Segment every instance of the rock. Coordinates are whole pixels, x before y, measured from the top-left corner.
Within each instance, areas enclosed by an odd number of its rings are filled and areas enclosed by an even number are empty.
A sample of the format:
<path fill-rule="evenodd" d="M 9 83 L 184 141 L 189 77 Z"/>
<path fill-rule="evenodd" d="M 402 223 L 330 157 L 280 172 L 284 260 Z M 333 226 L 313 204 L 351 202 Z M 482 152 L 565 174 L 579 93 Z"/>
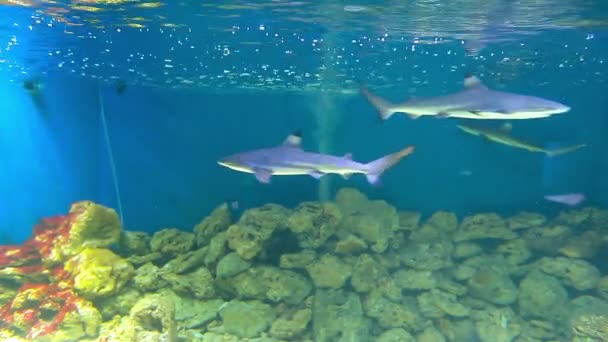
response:
<path fill-rule="evenodd" d="M 417 298 L 420 311 L 425 317 L 432 318 L 440 318 L 446 315 L 454 317 L 467 317 L 470 313 L 470 308 L 458 303 L 457 298 L 455 295 L 439 290 L 431 290 L 431 291 L 420 294 Z"/>
<path fill-rule="evenodd" d="M 507 262 L 512 265 L 518 265 L 523 263 L 527 261 L 533 255 L 527 247 L 527 243 L 522 239 L 518 238 L 513 240 L 508 241 L 499 245 L 495 251 L 502 254 Z"/>
<path fill-rule="evenodd" d="M 235 252 L 231 252 L 222 258 L 217 265 L 216 272 L 216 278 L 224 278 L 231 277 L 247 269 L 251 266 L 251 262 L 247 261 L 243 259 Z"/>
<path fill-rule="evenodd" d="M 308 202 L 302 202 L 295 210 L 289 218 L 287 223 L 290 230 L 296 234 L 300 247 L 305 248 L 318 248 L 324 244 L 336 231 L 339 224 L 342 218 L 342 214 L 338 208 L 334 203 Z"/>
<path fill-rule="evenodd" d="M 458 227 L 458 218 L 453 212 L 439 211 L 431 216 L 419 230 L 413 231 L 410 238 L 415 241 L 430 242 L 440 240 L 450 239 L 451 237 Z"/>
<path fill-rule="evenodd" d="M 162 293 L 156 294 L 149 294 L 140 299 L 132 308 L 129 317 L 131 324 L 129 334 L 134 334 L 134 341 L 168 341 L 172 342 L 177 341 L 177 329 L 175 319 L 175 307 L 171 297 Z M 124 335 L 119 339 L 115 339 L 115 341 L 123 340 Z"/>
<path fill-rule="evenodd" d="M 544 257 L 539 262 L 539 266 L 542 271 L 548 274 L 553 275 L 563 280 L 565 285 L 572 287 L 578 290 L 587 290 L 596 287 L 600 277 L 600 273 L 597 268 L 588 262 L 578 259 L 573 259 L 562 257 L 548 258 L 550 257 Z"/>
<path fill-rule="evenodd" d="M 588 315 L 603 315 L 608 316 L 608 302 L 599 298 L 586 295 L 582 295 L 570 301 L 568 305 L 568 321 L 571 321 L 576 318 L 581 316 Z M 608 333 L 608 326 L 607 328 L 606 328 Z"/>
<path fill-rule="evenodd" d="M 418 270 L 410 270 L 406 269 L 404 270 L 399 270 L 393 274 L 396 284 L 399 288 L 407 290 L 429 290 L 435 288 L 437 285 L 437 278 L 433 271 L 427 270 L 420 271 Z"/>
<path fill-rule="evenodd" d="M 368 247 L 364 240 L 354 235 L 350 234 L 347 237 L 339 241 L 336 245 L 334 252 L 339 254 L 348 255 L 352 255 L 361 253 L 365 251 Z"/>
<path fill-rule="evenodd" d="M 294 269 L 305 269 L 307 265 L 313 263 L 316 259 L 316 253 L 314 250 L 306 249 L 298 253 L 286 254 L 281 255 L 279 264 L 281 268 Z"/>
<path fill-rule="evenodd" d="M 603 242 L 599 231 L 592 230 L 588 230 L 580 236 L 566 240 L 562 246 L 558 251 L 561 254 L 571 258 L 576 258 L 591 259 L 598 253 L 599 249 Z"/>
<path fill-rule="evenodd" d="M 304 332 L 312 318 L 312 310 L 308 308 L 304 308 L 296 311 L 287 316 L 280 317 L 275 321 L 273 323 L 270 330 L 270 335 L 276 338 L 288 340 L 293 340 L 298 337 Z"/>
<path fill-rule="evenodd" d="M 204 264 L 208 267 L 214 266 L 218 262 L 220 258 L 226 254 L 227 250 L 227 233 L 223 232 L 218 233 L 218 234 L 211 238 L 207 248 L 207 252 L 204 258 Z"/>
<path fill-rule="evenodd" d="M 205 218 L 198 224 L 194 228 L 194 234 L 197 247 L 206 247 L 214 236 L 221 232 L 225 232 L 232 223 L 231 213 L 227 203 L 223 203 L 212 211 L 210 215 Z"/>
<path fill-rule="evenodd" d="M 532 270 L 521 282 L 519 288 L 519 303 L 520 315 L 524 318 L 535 318 L 557 322 L 561 322 L 566 313 L 566 306 L 568 302 L 568 294 L 557 278 L 545 274 L 537 270 Z"/>
<path fill-rule="evenodd" d="M 449 342 L 472 341 L 478 341 L 478 338 L 475 327 L 472 320 L 468 319 L 468 317 L 465 319 L 456 319 L 452 317 L 445 317 L 437 320 L 437 327 L 446 338 Z"/>
<path fill-rule="evenodd" d="M 165 264 L 161 269 L 161 273 L 174 273 L 179 274 L 184 273 L 190 271 L 199 266 L 203 265 L 205 256 L 207 253 L 207 248 L 201 248 L 196 250 L 187 252 L 183 254 L 179 255 Z"/>
<path fill-rule="evenodd" d="M 364 316 L 362 305 L 358 295 L 341 290 L 327 289 L 318 289 L 314 298 L 313 313 L 313 329 L 315 342 L 362 342 L 371 340 L 370 332 L 371 326 L 371 321 Z"/>
<path fill-rule="evenodd" d="M 126 260 L 133 265 L 138 267 L 147 263 L 151 263 L 159 261 L 163 259 L 163 255 L 157 252 L 153 252 L 155 253 L 152 253 L 140 256 L 136 255 L 129 256 Z"/>
<path fill-rule="evenodd" d="M 219 311 L 223 322 L 222 326 L 224 331 L 230 334 L 243 338 L 253 338 L 258 336 L 269 328 L 276 316 L 274 309 L 269 305 L 257 300 L 246 302 L 236 300 L 229 303 Z"/>
<path fill-rule="evenodd" d="M 597 290 L 598 293 L 603 299 L 608 300 L 608 276 L 604 276 L 598 281 Z"/>
<path fill-rule="evenodd" d="M 384 201 L 378 200 L 370 201 L 361 193 L 354 189 L 346 188 L 340 190 L 336 196 L 336 202 L 342 214 L 341 231 L 348 233 L 353 233 L 362 238 L 370 245 L 370 249 L 377 253 L 383 253 L 388 247 L 389 241 L 393 235 L 393 232 L 399 229 L 399 220 L 396 209 Z"/>
<path fill-rule="evenodd" d="M 517 318 L 510 307 L 505 307 L 501 308 L 492 308 L 476 313 L 475 318 L 474 316 L 477 334 L 482 342 L 510 342 L 512 341 L 521 334 L 521 326 L 515 319 Z"/>
<path fill-rule="evenodd" d="M 411 242 L 405 245 L 400 251 L 401 260 L 406 266 L 420 270 L 437 270 L 452 266 L 451 255 L 453 251 L 453 246 L 450 242 L 444 241 L 434 243 L 421 243 Z"/>
<path fill-rule="evenodd" d="M 470 278 L 474 276 L 477 271 L 477 267 L 465 264 L 460 264 L 452 271 L 452 275 L 455 280 L 462 281 L 468 280 Z"/>
<path fill-rule="evenodd" d="M 147 233 L 143 232 L 127 231 L 123 231 L 121 235 L 120 234 L 119 249 L 120 255 L 125 257 L 135 255 L 145 255 L 150 253 L 150 249 L 149 245 L 151 238 Z"/>
<path fill-rule="evenodd" d="M 141 297 L 142 296 L 141 292 L 133 288 L 127 287 L 117 294 L 112 296 L 98 299 L 96 301 L 97 306 L 101 311 L 102 316 L 106 320 L 110 319 L 116 315 L 129 315 L 130 310 Z"/>
<path fill-rule="evenodd" d="M 526 245 L 531 251 L 546 255 L 552 255 L 556 254 L 561 246 L 569 239 L 572 234 L 572 230 L 568 226 L 560 225 L 553 225 L 551 226 L 542 226 L 529 229 L 524 233 L 522 238 L 526 241 Z"/>
<path fill-rule="evenodd" d="M 134 273 L 134 269 L 132 265 L 114 253 L 107 249 L 93 248 L 86 248 L 66 262 L 65 269 L 73 277 L 74 281 L 73 287 L 78 293 L 87 298 L 94 298 L 110 296 L 118 293 L 131 278 Z"/>
<path fill-rule="evenodd" d="M 517 234 L 507 228 L 506 222 L 499 216 L 493 213 L 487 213 L 485 214 L 478 214 L 470 216 L 464 218 L 454 238 L 455 242 L 482 239 L 494 239 L 509 240 L 517 238 Z"/>
<path fill-rule="evenodd" d="M 372 291 L 365 295 L 363 303 L 364 309 L 367 316 L 376 319 L 380 327 L 387 329 L 390 328 L 404 328 L 410 331 L 418 331 L 421 327 L 421 320 L 414 304 L 407 305 L 403 303 L 398 304 L 388 300 L 378 291 Z"/>
<path fill-rule="evenodd" d="M 353 269 L 353 273 L 351 281 L 351 284 L 355 290 L 360 293 L 364 293 L 369 291 L 377 286 L 378 279 L 387 275 L 386 270 L 376 262 L 372 256 L 368 254 L 364 254 L 358 257 Z"/>
<path fill-rule="evenodd" d="M 581 208 L 583 209 L 571 210 L 567 210 L 560 212 L 559 216 L 554 220 L 557 222 L 568 226 L 575 227 L 585 222 L 591 218 L 592 212 L 592 208 Z"/>
<path fill-rule="evenodd" d="M 487 266 L 477 270 L 474 276 L 468 280 L 468 288 L 471 296 L 499 305 L 507 305 L 513 303 L 517 298 L 518 294 L 518 290 L 506 271 L 496 266 Z"/>
<path fill-rule="evenodd" d="M 398 213 L 399 221 L 399 230 L 412 231 L 417 229 L 420 221 L 421 215 L 419 212 L 405 211 L 401 211 Z"/>
<path fill-rule="evenodd" d="M 258 208 L 250 209 L 245 211 L 237 223 L 232 225 L 228 229 L 227 234 L 229 247 L 236 252 L 245 260 L 250 260 L 258 254 L 263 248 L 267 240 L 269 240 L 275 230 L 285 228 L 287 220 L 290 214 L 289 210 L 281 206 L 274 204 L 268 204 Z"/>
<path fill-rule="evenodd" d="M 385 331 L 374 340 L 377 342 L 416 342 L 416 339 L 403 328 L 394 328 Z"/>
<path fill-rule="evenodd" d="M 291 271 L 268 266 L 256 266 L 248 269 L 231 278 L 227 278 L 217 279 L 217 286 L 240 299 L 252 299 L 269 300 L 275 302 L 285 302 L 293 305 L 301 303 L 311 292 L 312 286 L 308 278 L 298 273 Z"/>
<path fill-rule="evenodd" d="M 198 299 L 212 299 L 215 295 L 214 280 L 209 270 L 204 267 L 199 267 L 196 271 L 181 275 L 171 273 L 163 274 L 162 278 L 167 281 L 174 292 L 183 296 L 189 296 Z"/>
<path fill-rule="evenodd" d="M 445 342 L 446 340 L 442 333 L 436 329 L 432 326 L 428 326 L 430 327 L 425 328 L 423 332 L 418 335 L 416 339 L 417 342 Z"/>
<path fill-rule="evenodd" d="M 480 245 L 476 243 L 472 242 L 460 242 L 455 245 L 455 248 L 453 253 L 453 257 L 458 259 L 462 259 L 472 257 L 478 255 L 480 255 L 483 251 Z"/>
<path fill-rule="evenodd" d="M 194 247 L 194 234 L 182 231 L 176 228 L 171 228 L 167 229 L 164 229 L 155 233 L 150 242 L 151 251 L 160 253 L 166 257 L 172 258 L 188 252 Z"/>
<path fill-rule="evenodd" d="M 147 263 L 137 269 L 133 278 L 133 282 L 137 289 L 144 291 L 153 291 L 164 287 L 168 285 L 168 282 L 162 278 L 163 272 L 156 266 L 150 263 Z"/>
<path fill-rule="evenodd" d="M 324 254 L 317 262 L 307 265 L 306 269 L 313 282 L 317 288 L 333 288 L 335 289 L 343 287 L 346 282 L 352 275 L 352 266 L 343 262 L 337 257 L 329 254 Z"/>
<path fill-rule="evenodd" d="M 514 230 L 524 229 L 534 227 L 540 226 L 546 223 L 546 218 L 544 215 L 537 213 L 525 212 L 521 212 L 507 219 L 507 224 L 509 229 Z"/>
<path fill-rule="evenodd" d="M 174 299 L 176 307 L 176 320 L 179 326 L 189 329 L 199 328 L 218 317 L 220 309 L 228 303 L 220 299 L 202 300 L 194 300 L 191 298 L 180 297 L 176 295 Z"/>
<path fill-rule="evenodd" d="M 571 323 L 571 328 L 573 336 L 572 340 L 573 342 L 608 341 L 608 316 L 602 315 L 583 315 L 575 318 Z"/>

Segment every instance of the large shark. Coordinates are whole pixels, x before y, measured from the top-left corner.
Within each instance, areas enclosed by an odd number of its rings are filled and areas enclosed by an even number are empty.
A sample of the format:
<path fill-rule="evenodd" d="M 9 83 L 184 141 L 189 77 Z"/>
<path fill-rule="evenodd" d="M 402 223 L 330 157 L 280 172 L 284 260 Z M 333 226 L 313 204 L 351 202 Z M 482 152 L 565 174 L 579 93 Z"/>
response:
<path fill-rule="evenodd" d="M 309 175 L 317 179 L 326 174 L 338 174 L 347 179 L 351 174 L 359 173 L 365 175 L 369 183 L 376 184 L 381 174 L 397 163 L 403 158 L 413 152 L 415 146 L 409 146 L 399 151 L 366 164 L 353 161 L 350 154 L 343 156 L 335 156 L 304 151 L 301 147 L 301 133 L 297 131 L 288 136 L 281 145 L 269 148 L 260 149 L 236 154 L 221 159 L 218 163 L 231 169 L 254 174 L 258 181 L 269 184 L 272 175 Z"/>
<path fill-rule="evenodd" d="M 569 111 L 571 107 L 552 101 L 537 97 L 499 91 L 488 89 L 476 76 L 466 75 L 464 81 L 464 89 L 458 92 L 442 96 L 420 99 L 413 99 L 406 102 L 394 104 L 385 99 L 373 94 L 364 87 L 361 87 L 361 92 L 376 108 L 382 120 L 386 120 L 396 113 L 405 113 L 414 118 L 425 115 L 443 117 L 450 117 L 470 119 L 484 119 L 505 120 L 542 118 Z"/>

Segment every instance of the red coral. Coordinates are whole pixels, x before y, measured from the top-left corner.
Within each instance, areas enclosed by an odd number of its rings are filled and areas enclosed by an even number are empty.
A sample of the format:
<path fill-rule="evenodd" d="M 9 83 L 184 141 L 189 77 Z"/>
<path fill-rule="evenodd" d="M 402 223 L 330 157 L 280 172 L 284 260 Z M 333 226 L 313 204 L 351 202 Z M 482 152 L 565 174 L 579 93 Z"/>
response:
<path fill-rule="evenodd" d="M 25 283 L 20 287 L 16 296 L 0 309 L 0 328 L 4 329 L 8 328 L 26 335 L 30 339 L 55 332 L 68 313 L 77 308 L 77 302 L 84 300 L 75 294 L 70 288 L 73 282 L 61 264 L 57 265 L 58 260 L 53 253 L 61 251 L 61 247 L 67 244 L 73 223 L 84 211 L 86 207 L 82 205 L 73 205 L 70 214 L 43 219 L 41 223 L 36 225 L 33 230 L 33 237 L 21 245 L 0 246 L 0 275 L 22 280 L 27 279 L 39 279 L 48 283 Z"/>
<path fill-rule="evenodd" d="M 20 288 L 16 297 L 0 309 L 0 326 L 7 326 L 15 328 L 24 333 L 29 340 L 40 336 L 49 334 L 57 330 L 69 312 L 77 308 L 77 302 L 84 300 L 78 296 L 70 289 L 64 289 L 52 284 L 25 284 Z"/>

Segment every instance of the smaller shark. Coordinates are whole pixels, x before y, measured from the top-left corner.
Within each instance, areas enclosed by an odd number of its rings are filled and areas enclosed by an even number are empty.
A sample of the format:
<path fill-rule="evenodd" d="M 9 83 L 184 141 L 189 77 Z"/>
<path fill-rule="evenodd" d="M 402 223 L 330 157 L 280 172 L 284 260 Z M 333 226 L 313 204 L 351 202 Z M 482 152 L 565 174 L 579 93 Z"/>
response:
<path fill-rule="evenodd" d="M 253 173 L 258 181 L 262 183 L 269 183 L 272 175 L 309 175 L 317 179 L 326 174 L 340 174 L 346 179 L 352 174 L 359 173 L 365 175 L 369 183 L 376 184 L 379 180 L 380 175 L 385 171 L 396 164 L 402 159 L 414 151 L 414 146 L 409 146 L 397 152 L 388 155 L 366 164 L 353 161 L 350 153 L 343 156 L 335 156 L 304 151 L 301 147 L 301 131 L 296 131 L 287 137 L 281 145 L 274 147 L 261 149 L 235 154 L 221 159 L 218 164 L 237 171 Z"/>
<path fill-rule="evenodd" d="M 505 145 L 516 148 L 524 149 L 531 152 L 539 152 L 551 157 L 572 152 L 586 146 L 586 144 L 580 144 L 552 150 L 547 149 L 514 137 L 508 134 L 509 126 L 504 126 L 499 130 L 475 127 L 469 125 L 461 124 L 456 127 L 467 133 L 477 136 L 481 136 L 489 140 Z"/>
<path fill-rule="evenodd" d="M 464 81 L 464 89 L 458 92 L 442 96 L 420 99 L 414 99 L 401 103 L 394 104 L 385 99 L 373 94 L 364 87 L 360 89 L 363 94 L 377 110 L 381 119 L 386 120 L 396 113 L 405 113 L 414 119 L 424 115 L 442 117 L 452 117 L 470 119 L 482 119 L 505 120 L 542 118 L 569 111 L 571 107 L 542 98 L 493 90 L 488 88 L 474 75 L 466 75 Z"/>

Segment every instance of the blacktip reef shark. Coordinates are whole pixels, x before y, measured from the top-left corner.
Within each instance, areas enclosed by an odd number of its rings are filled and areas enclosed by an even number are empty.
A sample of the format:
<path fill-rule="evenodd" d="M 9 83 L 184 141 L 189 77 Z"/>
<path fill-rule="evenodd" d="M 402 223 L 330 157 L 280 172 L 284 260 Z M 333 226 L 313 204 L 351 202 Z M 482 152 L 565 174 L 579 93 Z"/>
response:
<path fill-rule="evenodd" d="M 484 128 L 463 124 L 460 124 L 456 126 L 464 132 L 477 136 L 480 136 L 492 141 L 512 147 L 526 150 L 532 152 L 539 152 L 551 157 L 575 151 L 587 145 L 585 144 L 580 144 L 557 149 L 549 150 L 518 138 L 513 137 L 509 133 L 510 129 L 510 125 L 503 125 L 500 130 Z"/>
<path fill-rule="evenodd" d="M 493 90 L 488 88 L 474 75 L 466 75 L 464 79 L 464 89 L 458 92 L 442 96 L 432 97 L 424 99 L 414 99 L 401 103 L 394 103 L 373 94 L 363 86 L 359 89 L 377 110 L 381 119 L 386 120 L 396 113 L 406 113 L 413 119 L 423 116 L 449 117 L 469 119 L 481 119 L 504 120 L 542 118 L 569 111 L 571 107 L 552 101 L 537 97 Z"/>
<path fill-rule="evenodd" d="M 366 164 L 354 161 L 349 153 L 344 156 L 335 156 L 304 151 L 301 147 L 301 132 L 297 131 L 287 137 L 281 145 L 273 147 L 249 151 L 232 155 L 222 159 L 217 163 L 234 170 L 254 174 L 258 181 L 269 184 L 272 175 L 309 175 L 317 179 L 327 174 L 340 174 L 346 179 L 352 174 L 360 173 L 365 175 L 369 183 L 376 184 L 379 180 L 380 175 L 385 171 L 396 164 L 402 159 L 414 151 L 414 146 L 409 146 L 397 152 L 388 155 Z"/>

